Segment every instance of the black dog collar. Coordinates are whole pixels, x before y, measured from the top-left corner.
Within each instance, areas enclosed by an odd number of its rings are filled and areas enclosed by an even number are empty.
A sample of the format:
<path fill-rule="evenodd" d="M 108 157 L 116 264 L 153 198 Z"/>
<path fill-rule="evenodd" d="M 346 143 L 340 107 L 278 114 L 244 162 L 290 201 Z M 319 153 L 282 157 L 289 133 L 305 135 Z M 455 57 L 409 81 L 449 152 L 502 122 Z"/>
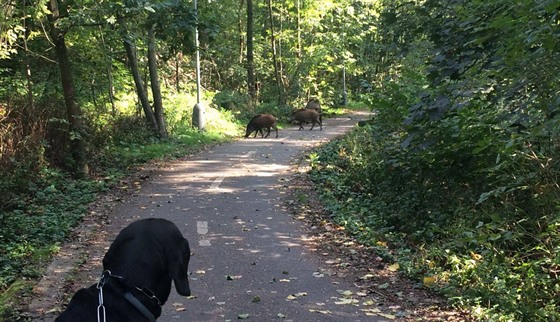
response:
<path fill-rule="evenodd" d="M 106 283 L 109 278 L 113 278 L 117 280 L 126 287 L 126 284 L 122 276 L 114 275 L 108 270 L 103 272 L 97 285 L 99 292 L 98 320 L 99 321 L 105 321 L 105 311 L 103 303 L 103 292 L 102 290 Z M 129 291 L 127 290 L 123 293 L 123 297 L 141 313 L 146 317 L 149 322 L 156 322 L 154 314 L 139 300 Z M 156 300 L 161 307 L 159 299 L 154 295 L 150 296 L 142 289 L 136 288 L 150 298 L 152 300 Z"/>
<path fill-rule="evenodd" d="M 125 299 L 130 303 L 139 311 L 151 322 L 155 322 L 156 320 L 153 314 L 135 297 L 129 292 L 126 292 L 124 295 Z"/>

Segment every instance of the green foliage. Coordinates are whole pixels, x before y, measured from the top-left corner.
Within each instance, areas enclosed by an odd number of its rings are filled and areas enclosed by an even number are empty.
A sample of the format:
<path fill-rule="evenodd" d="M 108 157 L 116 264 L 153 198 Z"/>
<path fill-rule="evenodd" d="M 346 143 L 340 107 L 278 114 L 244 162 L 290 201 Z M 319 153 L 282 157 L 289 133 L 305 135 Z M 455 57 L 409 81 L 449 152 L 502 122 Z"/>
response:
<path fill-rule="evenodd" d="M 138 165 L 154 159 L 180 157 L 196 151 L 206 145 L 228 140 L 239 133 L 240 129 L 232 114 L 227 112 L 221 113 L 214 109 L 208 108 L 207 114 L 209 118 L 206 132 L 199 132 L 183 120 L 192 116 L 192 105 L 185 107 L 180 118 L 170 118 L 171 138 L 165 141 L 156 139 L 146 126 L 143 119 L 132 115 L 98 120 L 104 124 L 93 124 L 90 139 L 91 148 L 90 161 L 91 179 L 75 180 L 60 170 L 44 162 L 36 161 L 43 155 L 33 149 L 27 154 L 18 151 L 18 161 L 13 160 L 9 167 L 10 171 L 3 171 L 0 183 L 0 193 L 3 197 L 0 209 L 0 274 L 0 290 L 4 291 L 19 279 L 32 279 L 40 277 L 43 269 L 39 265 L 57 251 L 57 246 L 69 237 L 69 232 L 83 217 L 90 202 L 100 193 L 111 187 Z M 177 99 L 178 104 L 182 104 L 182 99 L 192 100 L 192 97 L 183 96 Z"/>
<path fill-rule="evenodd" d="M 190 3 L 174 0 L 113 2 L 84 1 L 61 6 L 62 16 L 56 23 L 65 36 L 83 129 L 70 129 L 71 120 L 65 107 L 60 74 L 48 32 L 47 0 L 0 4 L 0 147 L 0 239 L 17 238 L 0 251 L 3 270 L 0 289 L 19 275 L 33 276 L 24 263 L 42 248 L 40 243 L 57 244 L 64 235 L 48 236 L 58 221 L 65 231 L 80 218 L 78 205 L 138 164 L 157 157 L 182 155 L 203 144 L 239 135 L 240 125 L 256 113 L 270 113 L 285 121 L 293 108 L 300 108 L 311 95 L 320 98 L 325 113 L 336 113 L 345 86 L 353 108 L 371 108 L 376 119 L 310 157 L 316 179 L 323 183 L 333 216 L 353 230 L 360 240 L 377 245 L 384 256 L 389 254 L 383 243 L 390 241 L 405 272 L 418 277 L 434 277 L 437 285 L 459 304 L 479 306 L 476 312 L 485 320 L 557 320 L 558 231 L 559 163 L 559 111 L 560 29 L 557 1 L 455 0 L 406 1 L 402 0 L 362 1 L 341 0 L 272 2 L 272 14 L 264 1 L 254 3 L 254 59 L 259 98 L 251 103 L 247 96 L 245 3 L 232 0 L 200 2 L 197 18 Z M 154 26 L 159 74 L 163 92 L 164 112 L 170 139 L 163 142 L 154 137 L 142 118 L 122 41 L 134 42 L 143 84 L 149 89 L 146 55 L 148 28 Z M 206 134 L 192 129 L 192 109 L 195 104 L 194 21 L 199 25 L 203 102 L 213 102 L 207 108 Z M 93 178 L 108 178 L 106 183 L 70 180 L 60 169 L 72 165 L 72 142 L 84 142 Z M 63 203 L 61 214 L 50 208 L 47 201 Z M 42 236 L 38 224 L 46 227 Z"/>
<path fill-rule="evenodd" d="M 560 240 L 558 232 L 560 187 L 557 180 L 560 170 L 558 160 L 558 76 L 542 71 L 558 69 L 559 56 L 557 48 L 558 32 L 557 3 L 520 1 L 513 4 L 506 1 L 429 1 L 423 2 L 387 1 L 379 15 L 377 39 L 380 45 L 376 48 L 383 57 L 378 76 L 363 80 L 364 88 L 372 85 L 370 91 L 360 94 L 360 99 L 372 105 L 376 115 L 370 126 L 358 129 L 344 138 L 326 146 L 314 161 L 313 177 L 321 186 L 334 218 L 356 234 L 357 238 L 374 245 L 388 241 L 404 272 L 449 296 L 455 304 L 469 306 L 479 319 L 491 321 L 558 321 L 558 247 Z"/>
<path fill-rule="evenodd" d="M 63 174 L 43 168 L 41 175 L 27 185 L 27 191 L 21 193 L 10 208 L 0 212 L 0 244 L 4 246 L 0 252 L 0 262 L 2 269 L 0 276 L 0 288 L 4 289 L 16 279 L 21 277 L 34 278 L 39 276 L 33 263 L 36 254 L 41 252 L 48 245 L 55 245 L 63 240 L 67 235 L 71 227 L 78 223 L 87 207 L 87 204 L 93 200 L 95 194 L 105 189 L 105 184 L 101 182 L 89 181 L 73 181 Z"/>
<path fill-rule="evenodd" d="M 219 92 L 214 96 L 213 103 L 220 108 L 227 110 L 234 111 L 240 111 L 246 109 L 249 104 L 249 98 L 248 96 L 235 91 L 223 91 Z"/>

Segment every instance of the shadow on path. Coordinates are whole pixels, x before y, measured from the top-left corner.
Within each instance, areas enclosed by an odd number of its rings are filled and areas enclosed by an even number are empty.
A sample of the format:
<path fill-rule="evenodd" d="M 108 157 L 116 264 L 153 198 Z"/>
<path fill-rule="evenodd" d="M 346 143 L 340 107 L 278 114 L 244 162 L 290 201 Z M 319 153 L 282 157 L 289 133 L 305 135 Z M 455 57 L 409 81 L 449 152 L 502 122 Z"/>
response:
<path fill-rule="evenodd" d="M 355 289 L 349 282 L 323 274 L 325 263 L 306 246 L 308 239 L 301 227 L 302 223 L 294 220 L 282 204 L 283 186 L 289 185 L 293 160 L 305 149 L 329 140 L 351 129 L 358 122 L 357 118 L 326 119 L 323 131 L 299 131 L 294 127 L 281 131 L 278 139 L 245 139 L 219 146 L 185 159 L 168 163 L 125 188 L 135 192 L 123 202 L 112 202 L 104 224 L 87 223 L 77 236 L 87 236 L 85 244 L 79 239 L 72 244 L 66 245 L 50 266 L 46 276 L 36 288 L 36 298 L 31 302 L 29 312 L 39 321 L 51 321 L 53 314 L 47 314 L 50 309 L 59 310 L 52 303 L 60 304 L 64 291 L 72 292 L 93 283 L 101 271 L 100 260 L 116 234 L 130 222 L 142 218 L 161 217 L 175 222 L 189 242 L 193 253 L 190 264 L 192 298 L 181 297 L 173 291 L 158 321 L 226 321 L 246 317 L 252 321 L 341 321 L 348 319 L 355 321 L 378 321 L 376 317 L 366 316 L 367 306 L 364 299 L 349 300 L 340 293 Z M 81 258 L 87 263 L 77 268 L 75 284 L 66 289 L 56 289 L 73 269 Z"/>

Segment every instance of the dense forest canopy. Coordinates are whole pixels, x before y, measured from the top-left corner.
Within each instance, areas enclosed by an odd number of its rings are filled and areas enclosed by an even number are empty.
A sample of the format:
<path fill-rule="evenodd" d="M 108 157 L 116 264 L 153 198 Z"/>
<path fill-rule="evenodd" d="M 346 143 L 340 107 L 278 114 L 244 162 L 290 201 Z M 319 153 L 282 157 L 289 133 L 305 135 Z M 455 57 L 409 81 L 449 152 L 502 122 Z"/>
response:
<path fill-rule="evenodd" d="M 101 174 L 111 147 L 164 140 L 193 132 L 191 118 L 196 88 L 194 30 L 198 27 L 204 99 L 205 103 L 239 121 L 258 111 L 272 112 L 282 120 L 314 96 L 328 109 L 345 103 L 345 89 L 351 106 L 367 106 L 377 114 L 374 122 L 349 144 L 357 146 L 330 152 L 342 159 L 350 153 L 356 153 L 342 169 L 360 188 L 352 193 L 369 198 L 368 212 L 384 216 L 364 219 L 367 225 L 397 232 L 410 245 L 427 245 L 461 235 L 461 242 L 454 240 L 411 264 L 409 273 L 432 270 L 442 284 L 468 288 L 478 282 L 483 286 L 470 292 L 471 301 L 458 296 L 458 302 L 509 312 L 502 315 L 517 320 L 543 319 L 549 315 L 558 319 L 558 275 L 560 271 L 558 199 L 560 78 L 560 4 L 558 0 L 360 0 L 200 0 L 196 12 L 192 1 L 176 0 L 79 1 L 71 0 L 4 0 L 0 5 L 0 222 L 5 227 L 9 217 L 31 213 L 22 209 L 23 196 L 36 194 L 40 179 L 54 169 L 81 179 Z M 8 252 L 0 252 L 3 264 L 13 261 Z M 0 289 L 7 287 L 14 277 L 0 279 Z M 1 244 L 9 244 L 7 232 L 0 235 Z"/>

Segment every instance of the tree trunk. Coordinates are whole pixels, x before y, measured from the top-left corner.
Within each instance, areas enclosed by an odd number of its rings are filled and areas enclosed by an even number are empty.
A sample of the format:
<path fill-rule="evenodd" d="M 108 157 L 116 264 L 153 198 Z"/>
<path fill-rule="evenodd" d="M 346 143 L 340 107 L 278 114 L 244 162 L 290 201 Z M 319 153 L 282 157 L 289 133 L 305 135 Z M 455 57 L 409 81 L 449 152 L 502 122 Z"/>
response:
<path fill-rule="evenodd" d="M 23 39 L 24 55 L 23 59 L 25 67 L 26 72 L 27 90 L 27 110 L 23 113 L 25 120 L 23 123 L 23 134 L 26 136 L 31 134 L 31 122 L 29 120 L 33 114 L 34 110 L 34 103 L 33 86 L 31 68 L 29 62 L 29 52 L 27 42 L 28 35 L 30 34 L 30 30 L 27 25 L 27 19 L 24 17 L 22 21 L 25 32 Z M 23 0 L 23 6 L 24 12 L 26 9 L 26 2 L 27 1 Z"/>
<path fill-rule="evenodd" d="M 175 58 L 175 84 L 177 93 L 179 93 L 181 89 L 180 82 L 180 61 L 182 60 L 182 56 L 183 57 L 181 52 L 178 52 Z"/>
<path fill-rule="evenodd" d="M 101 26 L 100 25 L 99 31 L 102 43 L 104 55 L 107 65 L 108 88 L 108 92 L 109 98 L 111 105 L 111 114 L 116 117 L 116 105 L 114 97 L 114 83 L 112 69 L 112 58 L 111 54 L 107 54 L 108 51 L 103 33 Z"/>
<path fill-rule="evenodd" d="M 245 45 L 244 46 L 243 27 L 243 23 L 242 14 L 244 6 L 244 0 L 240 0 L 238 15 L 238 24 L 239 44 L 239 63 L 241 64 L 243 61 Z"/>
<path fill-rule="evenodd" d="M 267 0 L 269 12 L 271 39 L 272 54 L 276 80 L 278 93 L 278 103 L 282 105 L 285 101 L 285 98 L 283 94 L 284 88 L 282 85 L 282 76 L 280 73 L 278 62 L 276 46 L 275 32 L 274 27 L 273 11 L 272 8 L 271 0 Z"/>
<path fill-rule="evenodd" d="M 157 63 L 156 51 L 155 44 L 155 24 L 149 28 L 148 35 L 148 63 L 150 78 L 150 82 L 154 103 L 154 110 L 157 127 L 160 138 L 167 138 L 167 133 L 163 110 L 162 98 L 159 80 L 158 76 Z"/>
<path fill-rule="evenodd" d="M 298 64 L 300 63 L 301 57 L 301 46 L 301 15 L 300 4 L 300 0 L 297 0 L 297 52 L 296 56 L 298 59 Z"/>
<path fill-rule="evenodd" d="M 143 110 L 147 121 L 150 127 L 154 132 L 154 133 L 158 134 L 158 126 L 153 112 L 150 105 L 147 93 L 146 91 L 140 74 L 135 47 L 131 40 L 126 37 L 123 41 L 126 52 L 129 65 L 134 81 L 137 92 L 138 97 Z M 121 28 L 123 28 L 123 34 L 127 34 L 122 21 L 121 23 Z"/>
<path fill-rule="evenodd" d="M 252 103 L 256 102 L 256 87 L 254 73 L 254 63 L 253 40 L 253 4 L 252 0 L 247 0 L 247 55 L 247 80 L 248 90 Z"/>
<path fill-rule="evenodd" d="M 69 144 L 71 156 L 74 163 L 71 168 L 74 174 L 80 177 L 87 175 L 88 169 L 86 161 L 85 144 L 85 138 L 81 122 L 81 111 L 75 100 L 75 92 L 72 74 L 71 64 L 68 55 L 64 32 L 57 27 L 56 22 L 60 17 L 57 0 L 49 0 L 49 7 L 50 13 L 48 16 L 50 27 L 50 33 L 52 40 L 55 45 L 55 52 L 61 76 L 61 80 L 66 108 L 66 112 L 69 124 L 70 140 Z"/>

